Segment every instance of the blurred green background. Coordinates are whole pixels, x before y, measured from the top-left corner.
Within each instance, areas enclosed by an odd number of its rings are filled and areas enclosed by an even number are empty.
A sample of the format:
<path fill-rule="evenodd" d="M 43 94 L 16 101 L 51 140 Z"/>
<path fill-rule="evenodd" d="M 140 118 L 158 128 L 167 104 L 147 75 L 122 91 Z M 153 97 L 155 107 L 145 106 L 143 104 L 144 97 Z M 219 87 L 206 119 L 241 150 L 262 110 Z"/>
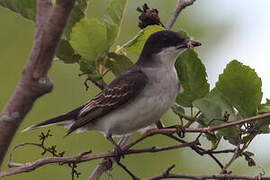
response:
<path fill-rule="evenodd" d="M 184 29 L 193 37 L 203 43 L 202 47 L 198 49 L 200 56 L 206 65 L 211 85 L 215 81 L 227 62 L 235 58 L 251 59 L 255 54 L 246 57 L 253 49 L 251 45 L 256 44 L 257 37 L 261 35 L 263 26 L 255 23 L 264 23 L 266 30 L 269 25 L 266 21 L 258 21 L 253 18 L 254 14 L 246 12 L 250 7 L 263 18 L 265 15 L 261 14 L 270 3 L 262 0 L 255 6 L 256 2 L 240 0 L 236 3 L 232 0 L 206 0 L 196 2 L 193 6 L 184 10 L 174 27 L 174 30 Z M 54 83 L 54 90 L 37 101 L 33 109 L 28 115 L 17 133 L 11 146 L 12 147 L 19 143 L 28 142 L 37 142 L 39 133 L 48 129 L 37 130 L 25 133 L 20 132 L 23 128 L 67 111 L 83 103 L 100 91 L 92 85 L 90 89 L 86 92 L 83 83 L 84 78 L 78 76 L 79 66 L 66 64 L 55 60 L 49 74 Z M 29 56 L 33 42 L 34 24 L 9 10 L 0 7 L 0 25 L 1 29 L 0 38 L 0 109 L 2 109 L 12 93 L 21 76 L 21 72 Z M 199 156 L 188 148 L 154 154 L 144 154 L 127 156 L 122 162 L 128 166 L 138 177 L 146 177 L 156 175 L 172 164 L 176 164 L 175 172 L 183 173 L 206 174 L 220 173 L 217 165 L 206 156 Z M 111 150 L 113 148 L 102 135 L 96 132 L 73 134 L 63 139 L 65 129 L 60 126 L 50 127 L 54 136 L 48 139 L 48 145 L 56 144 L 59 151 L 66 151 L 66 156 L 70 156 L 90 149 L 95 153 Z M 129 0 L 118 44 L 120 45 L 131 38 L 139 31 L 136 8 L 146 2 L 152 7 L 158 9 L 164 24 L 175 7 L 176 0 Z M 251 149 L 255 154 L 255 159 L 258 166 L 250 168 L 242 158 L 235 162 L 231 169 L 235 173 L 250 175 L 257 175 L 263 171 L 270 174 L 270 163 L 268 154 L 269 146 L 266 142 L 270 136 L 264 136 L 256 139 Z M 71 179 L 69 168 L 56 165 L 47 165 L 32 172 L 4 178 L 8 180 L 45 179 L 57 180 L 62 179 Z M 31 147 L 23 147 L 14 153 L 14 160 L 18 162 L 32 161 L 41 157 L 39 149 Z M 88 17 L 101 18 L 104 12 L 109 0 L 89 0 Z M 161 136 L 157 136 L 142 143 L 137 147 L 150 147 L 154 145 L 169 145 L 173 142 Z M 86 179 L 100 160 L 79 164 L 78 170 L 83 173 L 78 179 Z M 263 83 L 267 84 L 263 69 L 255 64 L 266 63 L 262 55 L 256 60 L 244 62 L 250 65 L 254 65 L 257 72 L 262 77 Z M 122 180 L 130 178 L 116 165 L 111 172 L 113 179 Z M 251 28 L 256 35 L 254 28 L 260 32 L 249 45 L 245 40 L 250 38 L 247 33 Z M 169 112 L 163 117 L 167 124 L 175 123 L 176 117 Z M 264 42 L 270 35 L 263 34 Z M 227 161 L 229 156 L 218 156 Z M 191 141 L 192 137 L 189 134 L 186 139 Z M 108 175 L 105 174 L 102 179 L 108 179 Z M 270 88 L 264 86 L 264 91 Z M 270 47 L 269 40 L 268 45 L 263 47 Z M 244 49 L 246 44 L 249 49 Z M 224 143 L 223 148 L 228 146 Z M 242 22 L 253 22 L 248 24 Z M 7 168 L 6 164 L 2 169 Z M 138 134 L 131 137 L 135 138 Z"/>

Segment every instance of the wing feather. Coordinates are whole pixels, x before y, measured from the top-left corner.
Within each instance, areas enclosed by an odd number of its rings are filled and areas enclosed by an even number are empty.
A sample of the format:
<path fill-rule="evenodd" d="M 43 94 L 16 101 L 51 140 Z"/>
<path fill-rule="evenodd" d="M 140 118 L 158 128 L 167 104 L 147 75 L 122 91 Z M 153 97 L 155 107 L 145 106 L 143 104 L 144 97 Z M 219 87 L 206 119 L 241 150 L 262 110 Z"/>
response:
<path fill-rule="evenodd" d="M 69 130 L 67 134 L 69 134 L 75 130 L 91 122 L 92 122 L 98 118 L 103 116 L 107 114 L 128 102 L 137 96 L 142 90 L 145 86 L 148 80 L 147 76 L 143 72 L 139 70 L 133 70 L 126 73 L 122 75 L 117 78 L 101 92 L 92 99 L 83 107 L 79 113 L 78 117 L 74 123 Z"/>

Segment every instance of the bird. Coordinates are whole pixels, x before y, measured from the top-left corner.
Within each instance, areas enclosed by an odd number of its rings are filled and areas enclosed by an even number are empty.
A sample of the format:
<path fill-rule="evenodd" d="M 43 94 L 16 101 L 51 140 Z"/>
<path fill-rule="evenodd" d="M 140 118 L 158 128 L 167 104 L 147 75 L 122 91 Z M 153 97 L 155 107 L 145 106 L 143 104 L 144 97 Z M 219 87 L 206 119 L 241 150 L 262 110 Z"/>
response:
<path fill-rule="evenodd" d="M 175 64 L 177 57 L 188 48 L 192 47 L 201 46 L 200 42 L 183 37 L 179 33 L 169 30 L 164 30 L 154 33 L 149 36 L 146 41 L 137 62 L 129 69 L 116 78 L 99 93 L 87 102 L 73 110 L 61 115 L 31 126 L 22 131 L 27 131 L 54 124 L 62 125 L 68 129 L 66 136 L 75 131 L 79 132 L 94 131 L 92 130 L 103 132 L 108 140 L 119 150 L 118 144 L 114 141 L 113 136 L 129 134 L 156 123 L 161 117 L 174 103 L 177 95 L 182 88 L 177 75 Z"/>

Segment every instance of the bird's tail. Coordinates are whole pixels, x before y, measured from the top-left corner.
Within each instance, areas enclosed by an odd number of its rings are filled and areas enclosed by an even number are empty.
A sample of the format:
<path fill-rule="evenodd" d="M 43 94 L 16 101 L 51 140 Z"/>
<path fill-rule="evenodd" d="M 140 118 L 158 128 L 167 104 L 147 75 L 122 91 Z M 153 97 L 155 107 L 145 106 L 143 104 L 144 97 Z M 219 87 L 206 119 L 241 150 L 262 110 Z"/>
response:
<path fill-rule="evenodd" d="M 45 121 L 38 124 L 33 125 L 22 130 L 22 132 L 24 132 L 39 128 L 44 127 L 55 124 L 63 125 L 64 126 L 68 126 L 68 124 L 72 124 L 69 122 L 72 121 L 76 119 L 80 111 L 83 107 L 84 106 L 81 106 L 63 115 L 58 116 Z"/>

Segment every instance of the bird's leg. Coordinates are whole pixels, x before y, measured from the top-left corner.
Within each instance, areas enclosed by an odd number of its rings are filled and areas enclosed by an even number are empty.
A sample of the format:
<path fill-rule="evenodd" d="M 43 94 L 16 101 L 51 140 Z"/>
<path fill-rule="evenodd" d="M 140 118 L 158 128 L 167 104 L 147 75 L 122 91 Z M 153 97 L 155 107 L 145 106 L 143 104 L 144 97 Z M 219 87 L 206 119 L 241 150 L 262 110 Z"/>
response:
<path fill-rule="evenodd" d="M 175 128 L 176 130 L 177 135 L 181 138 L 184 138 L 185 136 L 185 127 L 181 125 L 174 125 L 166 128 Z"/>
<path fill-rule="evenodd" d="M 112 136 L 113 135 L 109 134 L 105 137 L 113 144 L 114 148 L 114 151 L 117 153 L 118 157 L 114 159 L 117 161 L 120 161 L 121 156 L 123 158 L 124 158 L 124 154 L 120 146 L 116 143 L 112 137 Z"/>
<path fill-rule="evenodd" d="M 160 120 L 159 120 L 155 123 L 157 128 L 160 129 L 164 128 L 164 127 Z"/>
<path fill-rule="evenodd" d="M 176 129 L 176 131 L 177 135 L 181 138 L 185 137 L 185 127 L 182 125 L 175 125 L 167 127 L 164 127 L 162 123 L 159 121 L 158 122 L 157 120 L 156 125 L 158 129 L 174 128 Z"/>

